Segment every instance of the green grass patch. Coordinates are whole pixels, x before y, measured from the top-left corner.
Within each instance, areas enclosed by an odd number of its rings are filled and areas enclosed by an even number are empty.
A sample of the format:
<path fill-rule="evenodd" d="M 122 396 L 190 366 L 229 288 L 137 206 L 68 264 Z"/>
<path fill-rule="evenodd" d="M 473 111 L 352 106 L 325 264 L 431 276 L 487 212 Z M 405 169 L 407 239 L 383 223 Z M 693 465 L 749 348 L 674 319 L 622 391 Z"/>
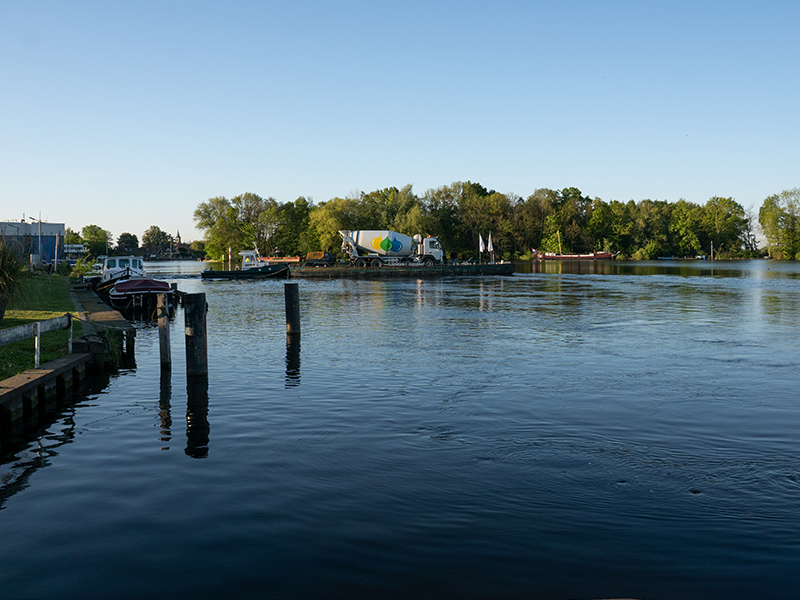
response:
<path fill-rule="evenodd" d="M 24 278 L 19 294 L 10 302 L 0 326 L 3 329 L 62 316 L 66 313 L 76 313 L 75 308 L 69 293 L 69 282 L 67 277 L 60 275 L 48 275 L 41 273 L 36 273 Z M 0 380 L 5 379 L 35 366 L 35 346 L 33 338 L 0 347 Z M 69 331 L 60 330 L 42 335 L 42 345 L 40 359 L 42 363 L 67 355 Z M 82 325 L 79 321 L 73 320 L 73 340 L 82 336 Z"/>

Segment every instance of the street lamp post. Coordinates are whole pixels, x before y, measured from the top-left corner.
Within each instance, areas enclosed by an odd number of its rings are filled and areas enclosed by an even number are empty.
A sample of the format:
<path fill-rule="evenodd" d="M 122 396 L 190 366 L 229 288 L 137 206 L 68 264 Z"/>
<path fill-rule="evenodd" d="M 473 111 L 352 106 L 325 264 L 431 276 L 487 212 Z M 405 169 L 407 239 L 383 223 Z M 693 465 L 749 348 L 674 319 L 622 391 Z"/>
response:
<path fill-rule="evenodd" d="M 41 266 L 43 262 L 42 251 L 42 246 L 41 223 L 41 211 L 39 211 L 39 219 L 37 220 L 33 217 L 27 217 L 32 220 L 37 221 L 38 225 L 38 246 L 39 266 Z"/>

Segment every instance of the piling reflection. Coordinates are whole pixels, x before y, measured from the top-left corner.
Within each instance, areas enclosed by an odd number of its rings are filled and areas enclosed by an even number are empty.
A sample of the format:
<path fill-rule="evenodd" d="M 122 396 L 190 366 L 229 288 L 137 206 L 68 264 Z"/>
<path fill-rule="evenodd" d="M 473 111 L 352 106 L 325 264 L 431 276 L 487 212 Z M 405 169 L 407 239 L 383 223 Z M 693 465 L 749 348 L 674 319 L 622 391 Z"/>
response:
<path fill-rule="evenodd" d="M 285 388 L 295 387 L 300 385 L 300 335 L 286 335 L 286 365 Z"/>
<path fill-rule="evenodd" d="M 162 368 L 160 376 L 159 412 L 160 426 L 160 441 L 165 443 L 171 441 L 171 428 L 172 424 L 171 415 L 171 394 L 172 390 L 171 379 L 171 370 L 168 368 Z M 161 450 L 168 450 L 170 446 L 165 446 Z"/>
<path fill-rule="evenodd" d="M 135 330 L 131 328 L 123 333 L 122 339 L 120 343 L 120 359 L 119 363 L 121 368 L 126 369 L 136 369 L 135 348 Z"/>
<path fill-rule="evenodd" d="M 204 458 L 208 457 L 209 435 L 210 427 L 208 419 L 208 375 L 192 375 L 187 378 L 187 413 L 186 417 L 187 425 L 187 445 L 184 452 L 193 458 Z"/>

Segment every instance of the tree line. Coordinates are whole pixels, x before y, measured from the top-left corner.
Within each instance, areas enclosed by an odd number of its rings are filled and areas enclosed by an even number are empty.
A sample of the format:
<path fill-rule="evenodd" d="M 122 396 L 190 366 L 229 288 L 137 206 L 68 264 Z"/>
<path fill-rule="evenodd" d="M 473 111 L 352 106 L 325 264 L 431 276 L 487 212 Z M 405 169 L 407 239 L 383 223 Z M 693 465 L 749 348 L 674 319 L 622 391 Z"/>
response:
<path fill-rule="evenodd" d="M 127 232 L 121 233 L 115 243 L 112 233 L 95 224 L 90 224 L 82 228 L 79 233 L 67 227 L 65 234 L 65 244 L 75 245 L 83 244 L 90 256 L 95 257 L 106 254 L 128 254 L 137 252 L 140 248 L 138 235 Z M 154 225 L 146 230 L 142 236 L 141 248 L 173 248 L 175 244 L 175 237 Z M 194 241 L 190 246 L 190 251 L 198 258 L 204 258 L 205 241 Z"/>
<path fill-rule="evenodd" d="M 766 255 L 778 259 L 800 259 L 800 187 L 766 197 L 757 214 L 746 210 L 732 198 L 714 196 L 701 205 L 681 199 L 676 202 L 649 199 L 624 202 L 590 197 L 574 187 L 557 190 L 542 188 L 527 197 L 500 193 L 469 181 L 433 188 L 418 196 L 411 186 L 392 187 L 335 198 L 316 204 L 306 196 L 284 203 L 249 192 L 230 199 L 219 196 L 200 203 L 194 212 L 194 221 L 206 238 L 191 243 L 192 255 L 221 260 L 231 248 L 234 253 L 256 244 L 263 254 L 305 255 L 318 249 L 340 253 L 340 229 L 387 229 L 410 235 L 433 235 L 439 237 L 447 252 L 455 251 L 462 258 L 478 255 L 478 235 L 485 240 L 491 232 L 496 257 L 508 260 L 529 258 L 532 248 L 548 252 L 570 252 L 611 251 L 623 258 L 645 260 L 665 256 L 688 257 L 713 253 L 718 258 L 748 258 Z M 65 244 L 84 244 L 92 256 L 110 253 L 131 253 L 139 249 L 139 239 L 134 233 L 121 233 L 114 244 L 112 233 L 96 225 L 86 225 L 79 233 L 68 229 Z M 174 237 L 153 224 L 141 237 L 141 247 L 173 247 Z M 756 231 L 763 235 L 764 247 L 759 247 Z"/>
<path fill-rule="evenodd" d="M 414 194 L 412 186 L 386 188 L 315 204 L 304 196 L 285 203 L 248 192 L 230 199 L 219 196 L 199 204 L 193 215 L 197 227 L 204 232 L 208 257 L 221 260 L 230 248 L 235 252 L 256 244 L 264 254 L 301 255 L 317 250 L 340 251 L 339 229 L 387 229 L 410 235 L 437 235 L 448 253 L 454 251 L 461 257 L 478 255 L 479 234 L 485 240 L 491 232 L 496 257 L 511 260 L 529 257 L 533 248 L 548 252 L 570 252 L 611 251 L 623 258 L 646 260 L 664 256 L 691 257 L 713 253 L 718 258 L 751 258 L 768 254 L 775 258 L 800 258 L 800 190 L 790 190 L 767 199 L 758 215 L 748 212 L 732 198 L 715 196 L 701 205 L 683 199 L 672 203 L 660 200 L 618 201 L 590 197 L 573 187 L 556 190 L 541 188 L 526 198 L 490 190 L 478 183 L 466 181 L 431 189 L 421 195 Z M 760 250 L 755 230 L 762 230 L 768 246 Z"/>

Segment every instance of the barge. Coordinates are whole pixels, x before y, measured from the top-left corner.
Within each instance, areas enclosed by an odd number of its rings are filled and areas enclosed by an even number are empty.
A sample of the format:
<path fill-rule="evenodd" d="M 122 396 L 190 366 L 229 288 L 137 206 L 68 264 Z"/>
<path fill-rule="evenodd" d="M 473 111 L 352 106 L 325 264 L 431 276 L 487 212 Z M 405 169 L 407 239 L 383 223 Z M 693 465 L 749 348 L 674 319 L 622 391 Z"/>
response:
<path fill-rule="evenodd" d="M 427 266 L 421 265 L 388 266 L 370 267 L 359 267 L 347 265 L 329 266 L 291 266 L 289 270 L 290 277 L 313 278 L 361 278 L 365 279 L 394 278 L 428 278 L 460 276 L 512 275 L 515 270 L 515 263 L 491 263 L 489 264 L 449 264 Z"/>

